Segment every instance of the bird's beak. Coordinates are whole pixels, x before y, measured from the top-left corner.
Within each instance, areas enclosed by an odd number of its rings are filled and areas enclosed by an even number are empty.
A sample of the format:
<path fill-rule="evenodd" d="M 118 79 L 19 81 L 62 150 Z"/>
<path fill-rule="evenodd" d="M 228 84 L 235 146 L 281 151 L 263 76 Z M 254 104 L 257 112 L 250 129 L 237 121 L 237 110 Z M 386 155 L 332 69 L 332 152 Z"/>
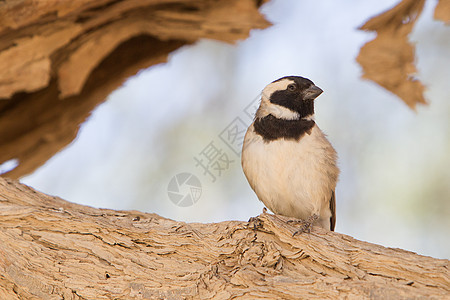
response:
<path fill-rule="evenodd" d="M 319 96 L 323 91 L 323 90 L 318 87 L 314 85 L 304 91 L 303 98 L 306 100 L 313 100 Z"/>

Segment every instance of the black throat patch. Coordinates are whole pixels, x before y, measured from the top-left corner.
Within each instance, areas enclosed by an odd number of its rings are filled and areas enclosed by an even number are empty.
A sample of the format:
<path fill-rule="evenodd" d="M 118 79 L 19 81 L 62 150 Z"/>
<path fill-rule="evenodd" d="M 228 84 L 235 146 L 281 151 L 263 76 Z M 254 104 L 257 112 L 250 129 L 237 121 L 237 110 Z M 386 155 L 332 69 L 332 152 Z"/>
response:
<path fill-rule="evenodd" d="M 311 134 L 312 129 L 315 125 L 315 121 L 302 119 L 296 120 L 291 120 L 281 119 L 277 118 L 272 115 L 268 115 L 264 117 L 255 120 L 254 125 L 254 129 L 257 134 L 261 136 L 265 142 L 268 142 L 282 138 L 289 140 L 298 140 L 306 133 Z"/>
<path fill-rule="evenodd" d="M 290 110 L 299 114 L 300 118 L 306 117 L 314 114 L 314 99 L 303 100 L 301 94 L 294 92 L 290 92 L 286 90 L 282 90 L 280 91 L 275 91 L 270 97 L 270 102 L 287 108 Z"/>

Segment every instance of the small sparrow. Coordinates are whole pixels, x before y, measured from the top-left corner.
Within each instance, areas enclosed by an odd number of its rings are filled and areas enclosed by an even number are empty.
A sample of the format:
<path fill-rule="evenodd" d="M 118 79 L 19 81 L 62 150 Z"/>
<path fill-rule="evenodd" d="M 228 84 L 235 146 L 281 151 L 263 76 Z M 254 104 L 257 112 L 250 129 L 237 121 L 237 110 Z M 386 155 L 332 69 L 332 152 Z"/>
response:
<path fill-rule="evenodd" d="M 242 167 L 248 182 L 258 197 L 273 213 L 302 220 L 310 220 L 310 225 L 316 225 L 334 232 L 336 218 L 335 189 L 339 173 L 336 152 L 314 120 L 314 101 L 323 91 L 309 79 L 297 76 L 287 76 L 274 81 L 265 87 L 262 93 L 261 102 L 255 116 L 254 121 L 247 130 L 244 141 L 242 155 Z"/>

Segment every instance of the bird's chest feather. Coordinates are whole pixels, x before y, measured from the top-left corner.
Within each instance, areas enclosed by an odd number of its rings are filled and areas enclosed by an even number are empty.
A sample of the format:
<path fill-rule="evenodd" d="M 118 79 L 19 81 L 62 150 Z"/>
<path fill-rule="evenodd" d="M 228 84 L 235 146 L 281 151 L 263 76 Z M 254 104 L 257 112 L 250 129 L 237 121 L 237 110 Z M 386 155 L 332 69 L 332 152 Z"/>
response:
<path fill-rule="evenodd" d="M 302 215 L 306 217 L 312 213 L 320 211 L 328 202 L 336 184 L 338 173 L 336 162 L 336 153 L 328 141 L 318 127 L 314 126 L 309 134 L 302 136 L 300 140 L 282 139 L 266 142 L 259 135 L 255 134 L 253 127 L 250 127 L 246 135 L 242 155 L 242 161 L 244 172 L 251 186 L 255 191 L 258 197 L 262 201 L 273 211 L 280 214 L 296 216 Z"/>

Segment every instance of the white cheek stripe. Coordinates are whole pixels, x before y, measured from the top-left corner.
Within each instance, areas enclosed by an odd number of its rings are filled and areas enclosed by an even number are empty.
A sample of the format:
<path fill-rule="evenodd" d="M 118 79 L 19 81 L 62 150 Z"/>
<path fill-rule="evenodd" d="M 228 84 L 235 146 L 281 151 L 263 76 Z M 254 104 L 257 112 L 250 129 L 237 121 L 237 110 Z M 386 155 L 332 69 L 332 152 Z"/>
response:
<path fill-rule="evenodd" d="M 272 115 L 277 118 L 288 120 L 292 120 L 299 119 L 299 114 L 285 107 L 275 104 L 270 104 L 267 110 Z"/>

